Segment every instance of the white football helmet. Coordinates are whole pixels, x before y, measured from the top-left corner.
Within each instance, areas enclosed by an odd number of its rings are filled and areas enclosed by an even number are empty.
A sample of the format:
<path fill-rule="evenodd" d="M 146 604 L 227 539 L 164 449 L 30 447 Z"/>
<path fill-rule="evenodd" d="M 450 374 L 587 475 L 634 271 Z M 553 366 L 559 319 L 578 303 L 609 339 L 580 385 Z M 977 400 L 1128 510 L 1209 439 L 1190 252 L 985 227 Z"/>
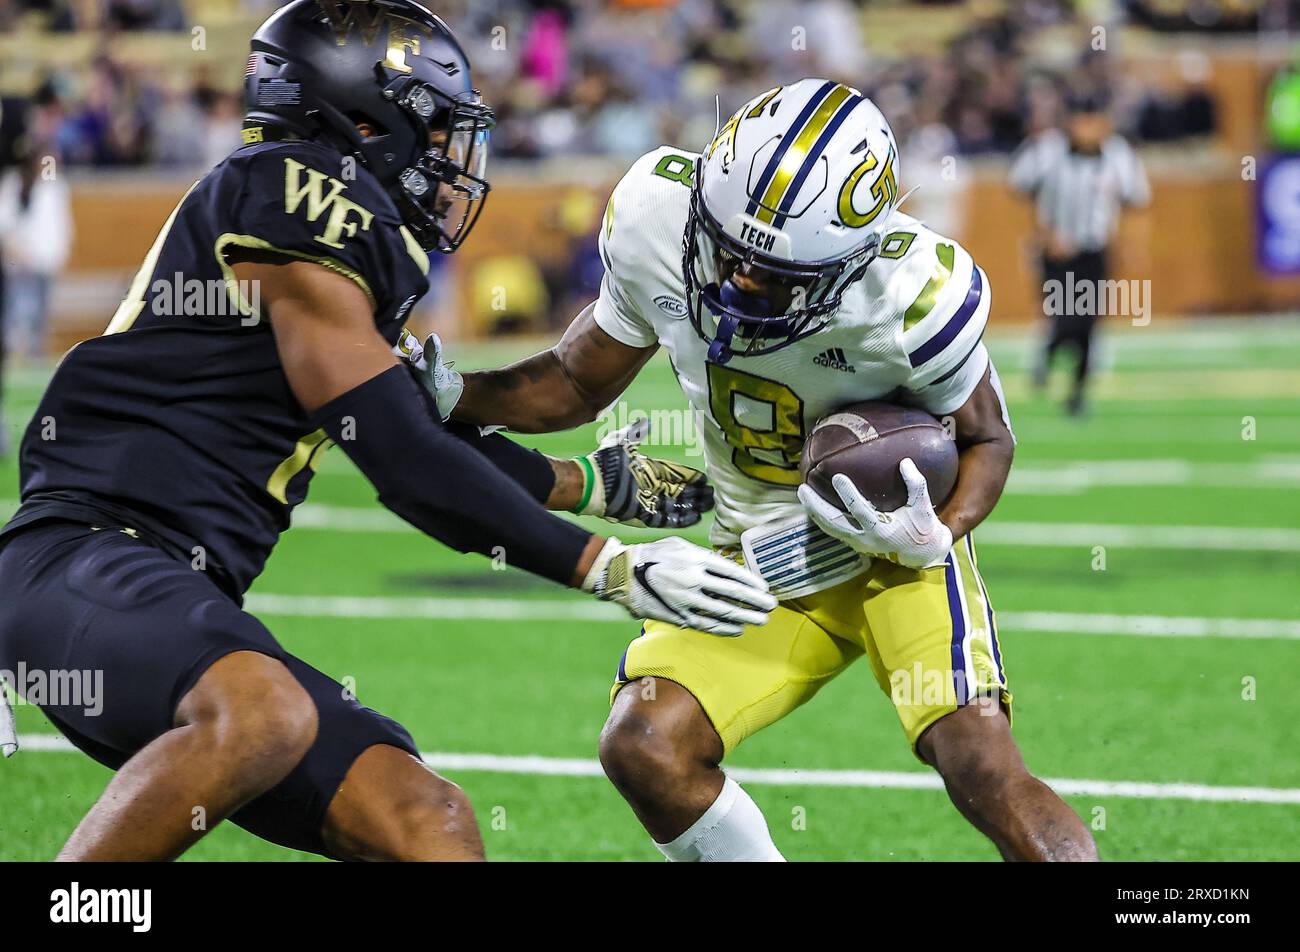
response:
<path fill-rule="evenodd" d="M 774 351 L 821 329 L 839 305 L 845 289 L 862 274 L 877 252 L 889 218 L 898 203 L 898 152 L 892 131 L 878 108 L 855 89 L 828 80 L 806 79 L 768 91 L 747 103 L 731 117 L 697 161 L 684 246 L 683 267 L 691 322 L 709 346 L 709 361 L 724 364 L 734 355 L 749 356 Z M 733 282 L 738 273 L 761 275 L 769 293 L 757 294 L 748 280 Z"/>

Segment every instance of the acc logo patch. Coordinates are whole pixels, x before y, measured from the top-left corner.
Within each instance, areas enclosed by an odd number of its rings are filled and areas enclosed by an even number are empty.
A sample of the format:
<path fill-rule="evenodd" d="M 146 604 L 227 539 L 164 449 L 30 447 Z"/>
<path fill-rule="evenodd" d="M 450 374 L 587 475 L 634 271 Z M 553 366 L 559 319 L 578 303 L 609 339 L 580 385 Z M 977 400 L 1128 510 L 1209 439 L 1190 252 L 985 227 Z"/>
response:
<path fill-rule="evenodd" d="M 662 294 L 653 299 L 655 304 L 664 312 L 674 319 L 680 319 L 686 317 L 687 311 L 685 302 L 678 298 L 670 294 Z"/>

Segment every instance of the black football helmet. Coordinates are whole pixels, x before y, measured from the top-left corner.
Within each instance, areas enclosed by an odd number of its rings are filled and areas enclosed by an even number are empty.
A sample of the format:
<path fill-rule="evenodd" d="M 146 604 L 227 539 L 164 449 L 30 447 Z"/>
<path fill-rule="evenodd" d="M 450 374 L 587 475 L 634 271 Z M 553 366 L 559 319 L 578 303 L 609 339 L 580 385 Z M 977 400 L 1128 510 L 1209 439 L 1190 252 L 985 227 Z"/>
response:
<path fill-rule="evenodd" d="M 246 73 L 246 141 L 285 135 L 326 141 L 367 168 L 393 197 L 409 230 L 426 250 L 452 253 L 465 240 L 480 214 L 489 189 L 485 174 L 493 112 L 471 86 L 469 62 L 448 26 L 422 4 L 411 0 L 293 0 L 270 17 L 253 35 Z M 363 137 L 356 124 L 367 123 L 375 134 Z"/>

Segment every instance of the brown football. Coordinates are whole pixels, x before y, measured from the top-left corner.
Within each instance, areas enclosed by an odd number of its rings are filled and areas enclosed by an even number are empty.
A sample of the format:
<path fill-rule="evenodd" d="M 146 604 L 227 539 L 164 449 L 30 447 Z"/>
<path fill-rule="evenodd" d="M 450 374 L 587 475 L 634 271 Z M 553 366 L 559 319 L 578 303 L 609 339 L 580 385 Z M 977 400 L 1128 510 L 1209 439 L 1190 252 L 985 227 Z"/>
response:
<path fill-rule="evenodd" d="M 826 500 L 842 508 L 841 501 L 832 484 L 832 477 L 839 472 L 849 477 L 861 493 L 881 512 L 892 511 L 906 504 L 907 490 L 898 468 L 901 461 L 909 456 L 926 479 L 936 509 L 951 495 L 958 474 L 958 451 L 940 421 L 925 411 L 878 401 L 866 401 L 843 407 L 820 420 L 804 444 L 801 462 L 802 478 Z"/>

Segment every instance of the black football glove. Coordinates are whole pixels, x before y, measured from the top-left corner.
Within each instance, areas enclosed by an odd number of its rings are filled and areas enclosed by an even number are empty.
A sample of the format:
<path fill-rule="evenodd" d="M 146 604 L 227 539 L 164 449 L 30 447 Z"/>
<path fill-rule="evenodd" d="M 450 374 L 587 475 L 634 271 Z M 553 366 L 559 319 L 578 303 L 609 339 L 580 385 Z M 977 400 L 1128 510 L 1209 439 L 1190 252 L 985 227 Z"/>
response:
<path fill-rule="evenodd" d="M 585 485 L 582 502 L 574 511 L 580 514 L 599 516 L 609 521 L 638 527 L 678 529 L 696 524 L 714 505 L 714 494 L 705 473 L 676 462 L 648 457 L 640 452 L 639 445 L 648 434 L 649 420 L 642 418 L 602 440 L 595 452 L 577 459 L 584 469 Z"/>

